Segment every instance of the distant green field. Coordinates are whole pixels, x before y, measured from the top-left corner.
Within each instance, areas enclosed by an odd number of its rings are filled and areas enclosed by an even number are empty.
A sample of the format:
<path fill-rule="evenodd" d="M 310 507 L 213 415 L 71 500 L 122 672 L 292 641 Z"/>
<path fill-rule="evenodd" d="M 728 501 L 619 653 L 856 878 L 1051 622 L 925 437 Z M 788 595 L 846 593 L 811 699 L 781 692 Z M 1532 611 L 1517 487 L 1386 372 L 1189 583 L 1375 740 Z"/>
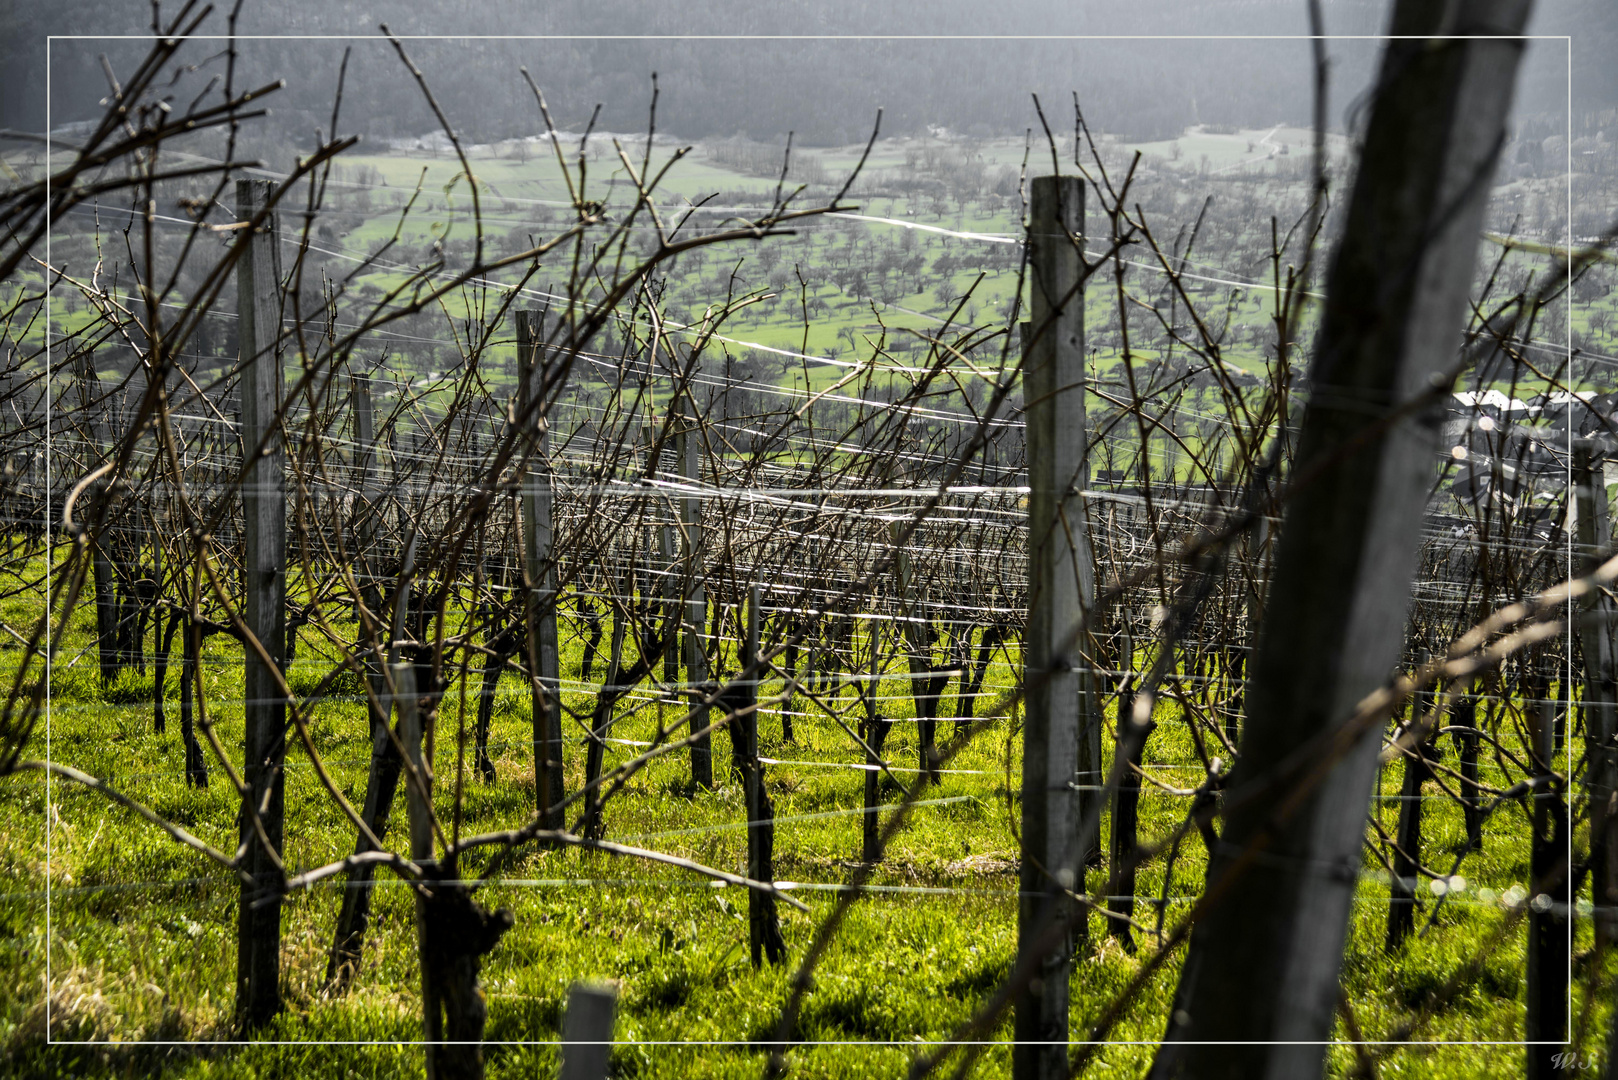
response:
<path fill-rule="evenodd" d="M 1049 145 L 1006 138 L 979 140 L 885 139 L 878 142 L 849 201 L 864 219 L 815 219 L 795 224 L 794 234 L 703 249 L 661 267 L 654 278 L 670 323 L 694 324 L 725 294 L 762 297 L 726 321 L 723 346 L 742 356 L 752 351 L 767 377 L 784 385 L 804 374 L 801 360 L 753 350 L 754 345 L 848 362 L 869 359 L 879 341 L 902 362 L 924 358 L 928 336 L 962 325 L 1004 326 L 1017 288 L 1017 248 L 950 232 L 1016 238 L 1021 230 L 1015 176 L 1051 171 Z M 1219 133 L 1193 128 L 1174 141 L 1134 144 L 1100 137 L 1117 182 L 1129 151 L 1141 152 L 1146 214 L 1166 258 L 1180 267 L 1203 324 L 1219 343 L 1223 362 L 1263 378 L 1273 357 L 1276 275 L 1284 285 L 1288 266 L 1270 264 L 1270 214 L 1283 234 L 1303 208 L 1298 177 L 1274 171 L 1292 155 L 1307 158 L 1313 135 L 1302 129 L 1272 128 Z M 451 151 L 383 150 L 364 144 L 341 158 L 310 239 L 328 274 L 341 280 L 390 239 L 397 242 L 376 264 L 347 280 L 347 303 L 362 312 L 434 255 L 438 242 L 451 268 L 468 259 L 474 235 L 471 192 Z M 574 220 L 567 186 L 549 143 L 505 143 L 477 148 L 469 161 L 479 182 L 485 241 L 493 253 L 517 251 L 556 235 Z M 685 229 L 738 223 L 765 212 L 779 177 L 735 169 L 716 145 L 698 145 L 666 173 L 656 193 L 662 221 L 671 228 L 699 201 L 726 212 L 692 214 Z M 1132 351 L 1143 365 L 1162 358 L 1169 343 L 1151 306 L 1166 308 L 1170 298 L 1159 260 L 1138 238 L 1124 252 Z M 580 185 L 578 143 L 562 139 L 563 155 L 581 197 L 602 202 L 611 218 L 634 204 L 634 185 L 610 138 L 596 136 L 590 144 Z M 1570 328 L 1586 351 L 1612 353 L 1618 307 L 1606 267 L 1597 267 L 1594 289 L 1579 289 Z M 1119 357 L 1118 297 L 1110 264 L 1100 268 L 1085 297 L 1097 374 L 1104 374 Z M 810 207 L 830 199 L 864 146 L 796 149 L 814 182 L 794 203 Z M 1546 274 L 1556 250 L 1528 243 L 1506 256 L 1497 288 Z M 92 322 L 85 306 L 60 289 L 52 314 L 53 334 L 70 334 Z M 1087 216 L 1088 251 L 1099 257 L 1107 244 L 1107 220 L 1094 204 Z M 530 289 L 556 291 L 566 282 L 565 254 L 532 278 Z M 1207 225 L 1186 262 L 1176 258 L 1209 194 Z M 658 141 L 651 159 L 652 175 L 671 159 L 678 143 Z M 621 148 L 637 172 L 643 167 L 644 141 L 630 141 Z M 43 319 L 11 331 L 24 342 L 43 340 Z M 1305 348 L 1313 335 L 1313 304 L 1293 339 Z M 1334 169 L 1341 169 L 1347 144 L 1334 135 L 1328 143 Z M 1523 199 L 1524 180 L 1501 185 L 1501 199 Z M 811 363 L 811 384 L 834 380 L 838 372 Z M 462 320 L 469 310 L 458 297 L 447 297 L 447 315 Z M 781 148 L 755 147 L 752 154 L 766 165 Z M 1060 140 L 1059 158 L 1072 168 L 1071 138 Z M 650 223 L 643 220 L 636 243 L 650 251 Z M 1176 325 L 1198 342 L 1181 304 Z M 1594 373 L 1581 364 L 1573 378 L 1582 385 Z M 77 219 L 63 236 L 84 235 Z M 410 214 L 400 214 L 419 186 Z M 494 277 L 515 282 L 515 269 Z M 1541 330 L 1560 334 L 1561 320 Z M 539 295 L 518 303 L 544 305 Z M 789 171 L 785 191 L 799 183 Z"/>

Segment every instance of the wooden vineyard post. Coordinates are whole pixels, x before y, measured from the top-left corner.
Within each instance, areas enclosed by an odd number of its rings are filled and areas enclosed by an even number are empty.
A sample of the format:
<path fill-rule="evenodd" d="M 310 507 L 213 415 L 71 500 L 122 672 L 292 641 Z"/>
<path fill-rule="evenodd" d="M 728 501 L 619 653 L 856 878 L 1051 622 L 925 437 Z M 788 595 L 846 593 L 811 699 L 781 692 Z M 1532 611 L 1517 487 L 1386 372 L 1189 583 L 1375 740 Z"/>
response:
<path fill-rule="evenodd" d="M 354 561 L 360 603 L 367 614 L 356 620 L 365 639 L 379 638 L 388 648 L 398 635 L 390 633 L 388 625 L 383 623 L 383 597 L 378 578 L 377 550 L 381 507 L 374 475 L 376 462 L 374 406 L 369 379 L 356 373 L 351 376 L 351 404 L 355 443 L 353 488 L 357 496 L 352 517 L 355 524 L 353 542 L 357 550 Z M 389 710 L 382 705 L 386 684 L 382 669 L 383 657 L 374 649 L 363 649 L 366 655 L 365 666 L 373 700 L 369 702 L 373 742 L 373 771 L 379 752 L 393 753 L 385 731 L 391 720 Z"/>
<path fill-rule="evenodd" d="M 538 356 L 543 338 L 541 311 L 534 310 L 516 311 L 518 374 L 518 417 L 523 429 L 534 432 L 535 441 L 522 482 L 523 563 L 530 661 L 534 674 L 532 707 L 537 807 L 551 830 L 565 827 L 561 804 L 564 786 L 560 693 L 557 578 L 553 556 L 552 482 L 548 456 L 548 429 L 541 405 L 543 367 Z"/>
<path fill-rule="evenodd" d="M 665 685 L 664 695 L 671 693 L 668 687 L 678 681 L 680 662 L 679 648 L 680 638 L 679 629 L 683 606 L 678 590 L 679 564 L 674 539 L 674 527 L 671 520 L 664 518 L 657 524 L 659 585 L 657 592 L 661 604 L 660 619 L 666 630 L 666 637 L 663 643 L 663 660 L 662 681 Z M 670 508 L 665 500 L 658 508 L 666 514 Z"/>
<path fill-rule="evenodd" d="M 280 1009 L 279 956 L 281 913 L 277 864 L 282 846 L 285 740 L 285 703 L 278 683 L 284 666 L 286 569 L 284 456 L 277 414 L 282 395 L 278 340 L 281 319 L 278 236 L 274 215 L 269 215 L 255 228 L 237 267 L 240 356 L 241 440 L 246 459 L 242 473 L 244 622 L 257 644 L 248 643 L 244 648 L 245 770 L 246 793 L 240 821 L 240 839 L 246 851 L 244 868 L 253 881 L 241 885 L 239 911 L 236 1016 L 246 1028 L 257 1028 L 268 1022 Z M 249 221 L 267 207 L 273 185 L 265 181 L 237 181 L 237 218 Z"/>
<path fill-rule="evenodd" d="M 882 859 L 880 819 L 881 767 L 885 764 L 881 758 L 892 722 L 881 717 L 877 699 L 881 673 L 881 622 L 873 617 L 869 622 L 868 635 L 871 660 L 867 680 L 855 683 L 865 711 L 861 732 L 866 745 L 865 768 L 863 772 L 863 803 L 861 861 L 873 865 Z"/>
<path fill-rule="evenodd" d="M 1596 951 L 1599 956 L 1618 939 L 1618 922 L 1613 913 L 1618 901 L 1618 829 L 1613 802 L 1616 786 L 1613 738 L 1618 725 L 1618 686 L 1615 682 L 1614 605 L 1605 590 L 1594 590 L 1582 600 L 1579 625 L 1584 668 L 1583 704 L 1586 736 L 1587 788 L 1590 810 L 1590 863 Z M 1577 574 L 1589 575 L 1607 558 L 1612 542 L 1602 448 L 1589 440 L 1579 440 L 1574 447 L 1573 477 L 1576 499 Z"/>
<path fill-rule="evenodd" d="M 560 1080 L 608 1080 L 617 992 L 609 985 L 574 984 L 570 989 L 563 1022 L 561 1055 Z"/>
<path fill-rule="evenodd" d="M 1390 902 L 1384 945 L 1386 951 L 1393 952 L 1399 949 L 1407 937 L 1414 932 L 1417 889 L 1421 885 L 1420 871 L 1423 813 L 1422 789 L 1425 781 L 1432 777 L 1429 759 L 1437 750 L 1430 742 L 1420 741 L 1402 756 L 1402 777 L 1399 796 L 1395 846 L 1391 861 L 1393 873 L 1390 889 Z M 1424 695 L 1413 695 L 1410 707 L 1410 724 L 1418 724 L 1422 716 Z"/>
<path fill-rule="evenodd" d="M 708 621 L 703 563 L 704 537 L 701 499 L 692 493 L 680 499 L 682 553 L 686 570 L 680 577 L 686 584 L 682 623 L 686 677 L 692 700 L 707 696 L 709 675 L 703 631 Z M 686 418 L 678 437 L 679 471 L 686 488 L 696 488 L 700 483 L 700 440 L 694 400 L 686 398 L 693 415 Z M 711 790 L 713 783 L 711 737 L 704 733 L 691 744 L 691 770 L 693 787 Z M 699 705 L 691 717 L 691 731 L 700 731 L 709 725 L 709 709 Z"/>
<path fill-rule="evenodd" d="M 910 552 L 896 547 L 894 558 L 894 570 L 901 607 L 900 616 L 903 636 L 906 643 L 913 701 L 915 706 L 918 738 L 918 766 L 921 776 L 933 783 L 939 782 L 935 736 L 939 698 L 949 677 L 948 668 L 941 674 L 935 671 L 928 636 L 928 622 L 923 608 L 917 601 Z M 901 529 L 899 521 L 890 524 L 890 538 L 896 545 Z"/>
<path fill-rule="evenodd" d="M 1234 666 L 1234 692 L 1225 715 L 1225 731 L 1227 740 L 1234 746 L 1239 742 L 1240 721 L 1245 705 L 1245 684 L 1252 667 L 1251 659 L 1257 648 L 1259 626 L 1262 620 L 1265 589 L 1263 579 L 1271 545 L 1270 524 L 1268 517 L 1260 517 L 1252 530 L 1244 537 L 1246 584 L 1244 591 L 1245 632 L 1244 641 L 1236 648 Z"/>
<path fill-rule="evenodd" d="M 156 577 L 148 578 L 140 568 L 141 530 L 128 526 L 126 508 L 115 505 L 102 510 L 100 526 L 91 538 L 91 559 L 94 572 L 98 654 L 103 684 L 111 684 L 123 669 L 134 667 L 145 673 L 144 633 L 149 611 L 156 594 Z M 86 465 L 92 468 L 106 463 L 119 439 L 120 419 L 103 398 L 92 350 L 81 352 L 76 377 L 83 420 L 80 431 L 86 442 Z M 117 499 L 121 493 L 102 480 L 92 486 L 101 499 Z"/>
<path fill-rule="evenodd" d="M 646 500 L 643 513 L 645 527 L 644 564 L 640 574 L 639 601 L 637 606 L 646 625 L 652 625 L 655 620 L 677 619 L 679 605 L 670 592 L 673 558 L 672 523 L 662 516 L 663 500 Z M 659 427 L 650 409 L 642 422 L 642 432 L 646 453 L 645 475 L 655 480 L 664 472 L 665 454 L 673 454 L 673 445 L 659 442 Z M 670 633 L 664 642 L 661 654 L 663 679 L 665 683 L 678 676 L 678 634 Z M 653 664 L 648 674 L 655 680 L 657 676 L 657 665 Z M 672 630 L 677 623 L 668 621 L 663 624 Z"/>
<path fill-rule="evenodd" d="M 759 687 L 763 680 L 763 670 L 748 673 L 760 656 L 760 586 L 751 586 L 748 600 L 744 646 L 740 660 L 743 676 L 740 692 L 731 699 L 732 707 L 745 713 L 732 722 L 733 737 L 741 740 L 743 749 L 745 793 L 748 824 L 748 877 L 760 882 L 773 882 L 773 851 L 774 829 L 773 808 L 764 784 L 764 767 L 759 756 L 758 731 Z M 774 895 L 757 889 L 749 889 L 749 935 L 752 963 L 757 968 L 766 956 L 772 965 L 784 959 L 785 949 Z"/>
<path fill-rule="evenodd" d="M 116 652 L 118 609 L 113 561 L 108 552 L 111 529 L 105 524 L 91 540 L 91 557 L 93 569 L 99 667 L 103 684 L 112 683 L 119 668 Z M 91 411 L 91 405 L 100 392 L 93 351 L 85 350 L 81 357 L 78 375 L 82 410 L 85 414 L 85 435 L 89 442 L 86 464 L 92 468 L 100 465 L 106 451 L 104 426 L 99 417 Z M 110 513 L 103 521 L 110 524 Z"/>
<path fill-rule="evenodd" d="M 1550 699 L 1550 679 L 1548 671 L 1536 679 L 1539 701 L 1526 703 L 1535 750 L 1532 760 L 1536 774 L 1534 779 L 1527 938 L 1527 1004 L 1524 1034 L 1528 1080 L 1548 1080 L 1563 1075 L 1560 1056 L 1568 1047 L 1568 977 L 1571 958 L 1568 925 L 1570 867 L 1568 861 L 1568 821 L 1559 779 L 1555 775 L 1557 702 Z"/>
<path fill-rule="evenodd" d="M 1477 699 L 1470 693 L 1454 702 L 1452 726 L 1458 729 L 1454 739 L 1459 759 L 1460 785 L 1463 807 L 1463 817 L 1467 838 L 1467 850 L 1482 851 L 1483 795 L 1479 782 L 1478 754 L 1480 741 L 1477 725 Z"/>
<path fill-rule="evenodd" d="M 1485 790 L 1480 784 L 1479 755 L 1482 739 L 1481 731 L 1491 727 L 1495 708 L 1506 696 L 1500 688 L 1500 673 L 1493 672 L 1467 686 L 1467 693 L 1454 702 L 1450 724 L 1456 729 L 1454 741 L 1458 756 L 1458 768 L 1461 778 L 1459 786 L 1463 799 L 1463 819 L 1466 831 L 1468 852 L 1480 852 L 1484 849 L 1483 826 L 1486 816 L 1484 805 L 1486 801 Z M 1474 624 L 1487 618 L 1493 611 L 1485 591 L 1475 604 L 1473 619 Z M 1483 718 L 1478 717 L 1480 702 L 1493 698 L 1492 703 L 1483 706 Z M 1480 551 L 1479 562 L 1484 558 L 1485 547 Z"/>
<path fill-rule="evenodd" d="M 381 591 L 376 578 L 377 568 L 375 564 L 379 509 L 376 503 L 376 490 L 374 480 L 375 453 L 374 406 L 368 377 L 355 373 L 350 377 L 350 399 L 353 418 L 355 444 L 352 487 L 357 496 L 352 519 L 356 521 L 354 541 L 358 549 L 354 561 L 359 578 L 358 585 L 360 598 L 373 621 L 379 618 L 382 606 Z M 380 685 L 380 670 L 372 665 L 373 685 Z M 364 620 L 359 620 L 362 627 L 368 626 Z"/>
<path fill-rule="evenodd" d="M 1093 598 L 1093 574 L 1082 491 L 1087 476 L 1086 447 L 1082 270 L 1078 243 L 1084 232 L 1084 187 L 1075 177 L 1040 177 L 1032 180 L 1029 237 L 1031 316 L 1023 367 L 1029 491 L 1029 603 L 1024 673 L 1026 712 L 1022 766 L 1022 851 L 1018 929 L 1018 968 L 1037 964 L 1037 974 L 1024 980 L 1015 1000 L 1013 1075 L 1019 1080 L 1067 1077 L 1070 975 L 1076 940 L 1088 934 L 1070 893 L 1083 887 L 1082 873 L 1093 838 L 1079 835 L 1081 820 L 1094 820 L 1095 795 L 1075 788 L 1097 786 L 1101 778 L 1100 734 L 1084 673 L 1083 635 Z"/>

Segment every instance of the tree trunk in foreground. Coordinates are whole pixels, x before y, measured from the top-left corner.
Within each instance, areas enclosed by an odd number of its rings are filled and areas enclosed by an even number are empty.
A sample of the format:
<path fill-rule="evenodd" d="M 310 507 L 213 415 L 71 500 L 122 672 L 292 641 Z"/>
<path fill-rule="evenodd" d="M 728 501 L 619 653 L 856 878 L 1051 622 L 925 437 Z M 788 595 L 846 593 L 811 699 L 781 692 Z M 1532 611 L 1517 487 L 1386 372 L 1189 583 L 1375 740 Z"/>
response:
<path fill-rule="evenodd" d="M 1332 265 L 1288 503 L 1248 696 L 1240 752 L 1227 795 L 1227 821 L 1208 883 L 1213 902 L 1195 928 L 1166 1034 L 1151 1076 L 1288 1080 L 1321 1075 L 1339 997 L 1338 977 L 1378 760 L 1383 724 L 1370 725 L 1330 764 L 1320 759 L 1332 736 L 1365 696 L 1386 683 L 1398 660 L 1427 494 L 1435 472 L 1443 400 L 1412 410 L 1407 404 L 1447 384 L 1464 321 L 1479 233 L 1524 43 L 1521 34 L 1532 0 L 1482 0 L 1458 7 L 1421 0 L 1397 0 L 1392 20 L 1387 48 L 1341 243 Z M 1298 782 L 1313 771 L 1313 785 L 1300 793 Z"/>
<path fill-rule="evenodd" d="M 1614 603 L 1606 593 L 1598 590 L 1581 602 L 1579 625 L 1584 672 L 1583 712 L 1586 737 L 1586 780 L 1590 810 L 1590 868 L 1596 953 L 1600 954 L 1618 940 L 1618 926 L 1613 905 L 1618 902 L 1618 860 L 1613 849 L 1618 840 L 1614 819 L 1615 759 L 1611 743 L 1618 725 L 1618 686 L 1615 682 Z M 1611 535 L 1603 456 L 1589 442 L 1581 440 L 1574 448 L 1573 475 L 1576 498 L 1576 534 L 1580 574 L 1591 574 L 1610 552 Z"/>

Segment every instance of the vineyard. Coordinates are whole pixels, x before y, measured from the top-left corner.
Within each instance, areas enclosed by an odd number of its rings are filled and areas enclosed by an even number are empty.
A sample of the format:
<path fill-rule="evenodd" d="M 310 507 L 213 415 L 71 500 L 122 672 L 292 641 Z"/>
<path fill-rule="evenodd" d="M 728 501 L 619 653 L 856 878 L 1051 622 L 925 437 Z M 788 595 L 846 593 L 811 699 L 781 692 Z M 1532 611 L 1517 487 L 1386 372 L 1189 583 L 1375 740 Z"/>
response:
<path fill-rule="evenodd" d="M 239 142 L 277 89 L 236 83 L 234 38 L 209 60 L 190 6 L 73 141 L 7 149 L 0 370 L 0 838 L 0 1044 L 20 1075 L 551 1075 L 729 1075 L 1516 1075 L 1607 1059 L 1618 927 L 1611 469 L 1611 256 L 1516 227 L 1566 176 L 1453 180 L 1495 159 L 1417 131 L 1385 158 L 1398 110 L 1380 106 L 1356 141 L 1307 129 L 1201 129 L 1167 145 L 1130 145 L 1037 101 L 1026 138 L 887 137 L 811 150 L 733 138 L 693 147 L 658 132 L 655 89 L 646 132 L 561 131 L 528 71 L 539 135 L 476 147 L 459 138 L 403 40 L 378 42 L 438 112 L 443 130 L 378 150 L 332 120 L 285 173 L 249 161 Z M 1454 181 L 1416 215 L 1375 186 L 1427 168 Z M 1479 130 L 1503 128 L 1511 68 L 1500 99 L 1473 95 Z M 1216 1063 L 1223 1041 L 1288 1049 Z"/>

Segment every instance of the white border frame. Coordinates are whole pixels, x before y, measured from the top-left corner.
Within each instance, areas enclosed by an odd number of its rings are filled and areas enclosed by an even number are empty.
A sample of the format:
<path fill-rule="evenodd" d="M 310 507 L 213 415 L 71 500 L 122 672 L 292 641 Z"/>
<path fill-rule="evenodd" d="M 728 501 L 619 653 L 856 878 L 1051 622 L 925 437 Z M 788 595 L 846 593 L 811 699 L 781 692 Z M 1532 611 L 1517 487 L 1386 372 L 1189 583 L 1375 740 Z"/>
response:
<path fill-rule="evenodd" d="M 394 35 L 401 41 L 488 40 L 539 41 L 1279 41 L 1497 40 L 1493 35 L 1309 35 L 1047 35 L 735 34 L 606 35 L 586 34 L 492 35 L 414 35 Z M 52 843 L 53 779 L 48 769 L 45 773 L 45 985 L 43 991 L 46 1046 L 374 1046 L 417 1047 L 429 1045 L 429 1040 L 135 1040 L 116 1043 L 52 1039 Z M 46 543 L 45 759 L 50 762 L 54 611 L 51 602 L 51 575 L 56 561 L 52 524 L 53 384 L 50 374 L 52 338 L 52 284 L 45 288 L 45 342 L 44 527 Z M 1348 1040 L 1235 1042 L 1228 1040 L 1197 1042 L 1193 1045 L 1452 1046 L 1571 1045 L 1574 1025 L 1572 952 L 1576 917 L 1570 904 L 1568 923 L 1568 1029 L 1563 1040 L 1528 1043 L 1524 1040 Z M 1572 180 L 1573 36 L 1523 34 L 1518 41 L 1562 41 L 1566 47 L 1567 89 L 1565 148 L 1567 301 L 1564 333 L 1568 378 L 1572 377 L 1572 316 L 1571 267 L 1573 255 Z M 56 41 L 159 40 L 158 34 L 46 35 L 45 199 L 49 206 L 52 152 L 51 91 L 52 48 Z M 293 40 L 386 41 L 372 34 L 196 34 L 186 40 L 225 41 Z M 791 1047 L 894 1047 L 979 1045 L 973 1041 L 913 1040 L 794 1040 Z M 663 1046 L 770 1046 L 748 1040 L 615 1040 L 614 1045 Z M 1574 601 L 1567 599 L 1566 664 L 1561 705 L 1572 710 Z M 1164 1040 L 1069 1040 L 1060 1044 L 1001 1042 L 986 1044 L 989 1048 L 1023 1045 L 1107 1046 L 1160 1046 Z M 1572 498 L 1573 409 L 1569 408 L 1565 498 Z M 561 1045 L 559 1040 L 486 1040 L 477 1045 L 540 1047 Z M 1566 577 L 1573 576 L 1575 556 L 1571 531 L 1566 530 Z M 54 265 L 51 250 L 53 229 L 46 225 L 46 266 Z M 1572 738 L 1563 740 L 1569 777 L 1572 773 Z M 1568 829 L 1568 865 L 1573 865 L 1572 828 Z"/>

